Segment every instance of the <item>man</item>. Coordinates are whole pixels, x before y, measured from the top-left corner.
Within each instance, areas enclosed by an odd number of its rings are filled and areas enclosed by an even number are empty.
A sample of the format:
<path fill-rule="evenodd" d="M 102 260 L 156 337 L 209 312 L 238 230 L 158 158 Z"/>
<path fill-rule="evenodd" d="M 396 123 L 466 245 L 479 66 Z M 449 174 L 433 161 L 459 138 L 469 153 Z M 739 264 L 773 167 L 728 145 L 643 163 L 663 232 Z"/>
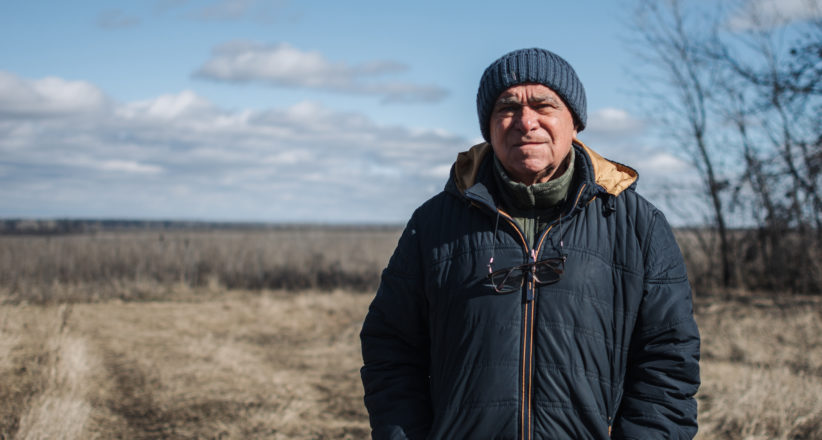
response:
<path fill-rule="evenodd" d="M 375 439 L 597 439 L 604 438 L 661 439 L 693 438 L 697 429 L 695 396 L 699 383 L 699 334 L 693 318 L 691 294 L 682 257 L 664 215 L 635 192 L 637 173 L 629 167 L 606 160 L 575 138 L 586 125 L 586 99 L 584 89 L 572 67 L 555 53 L 541 49 L 523 49 L 506 54 L 486 68 L 479 85 L 477 104 L 481 131 L 487 142 L 458 155 L 445 190 L 422 205 L 412 216 L 385 271 L 361 331 L 365 399 Z"/>

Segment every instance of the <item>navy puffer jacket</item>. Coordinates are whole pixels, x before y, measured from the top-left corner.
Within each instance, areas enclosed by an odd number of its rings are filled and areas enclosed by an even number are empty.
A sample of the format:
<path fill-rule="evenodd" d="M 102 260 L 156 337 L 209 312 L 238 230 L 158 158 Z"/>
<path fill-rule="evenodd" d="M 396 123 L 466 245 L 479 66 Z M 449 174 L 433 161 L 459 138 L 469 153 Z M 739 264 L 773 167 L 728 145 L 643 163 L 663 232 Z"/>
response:
<path fill-rule="evenodd" d="M 559 218 L 536 237 L 532 251 L 515 221 L 498 207 L 490 146 L 482 143 L 459 155 L 445 190 L 419 207 L 411 218 L 385 271 L 361 331 L 365 399 L 375 439 L 658 439 L 692 438 L 697 431 L 695 394 L 699 385 L 699 335 L 693 316 L 690 288 L 680 250 L 662 213 L 634 192 L 636 173 L 630 168 L 605 160 L 577 140 L 575 170 L 579 184 L 571 189 L 574 202 Z M 495 270 L 566 254 L 565 272 L 556 284 L 536 286 L 525 282 L 521 292 L 497 294 L 485 278 L 493 251 Z"/>

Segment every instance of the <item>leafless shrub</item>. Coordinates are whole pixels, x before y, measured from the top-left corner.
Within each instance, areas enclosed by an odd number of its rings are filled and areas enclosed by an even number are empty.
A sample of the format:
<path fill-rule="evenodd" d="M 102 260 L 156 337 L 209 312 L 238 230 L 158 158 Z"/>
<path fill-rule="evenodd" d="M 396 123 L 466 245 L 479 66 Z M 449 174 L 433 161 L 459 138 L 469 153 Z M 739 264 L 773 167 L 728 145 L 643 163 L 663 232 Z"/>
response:
<path fill-rule="evenodd" d="M 784 294 L 794 294 L 798 292 L 809 294 L 820 294 L 819 290 L 810 289 L 811 286 L 822 286 L 822 249 L 802 242 L 803 235 L 795 231 L 783 231 L 776 245 L 757 228 L 731 230 L 727 235 L 733 263 L 733 276 L 746 289 L 757 291 L 780 292 Z M 719 241 L 715 230 L 708 228 L 684 228 L 675 230 L 675 235 L 682 251 L 692 285 L 697 292 L 708 292 L 721 288 L 715 256 L 719 251 Z M 792 264 L 800 260 L 803 264 Z"/>

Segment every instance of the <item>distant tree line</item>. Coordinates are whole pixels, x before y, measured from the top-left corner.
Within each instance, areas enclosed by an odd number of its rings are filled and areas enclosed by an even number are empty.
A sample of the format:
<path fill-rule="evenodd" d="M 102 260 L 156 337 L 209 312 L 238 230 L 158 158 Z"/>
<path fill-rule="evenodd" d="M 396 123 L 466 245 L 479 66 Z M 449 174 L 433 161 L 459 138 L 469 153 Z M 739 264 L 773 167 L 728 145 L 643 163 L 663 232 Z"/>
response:
<path fill-rule="evenodd" d="M 699 287 L 715 286 L 811 293 L 822 293 L 822 86 L 822 15 L 818 1 L 807 0 L 802 18 L 779 16 L 779 11 L 765 9 L 777 2 L 742 1 L 706 2 L 687 0 L 639 0 L 631 22 L 633 48 L 642 61 L 638 76 L 646 102 L 653 102 L 650 112 L 670 148 L 688 159 L 698 172 L 700 182 L 695 204 L 684 205 L 690 198 L 677 195 L 671 197 L 682 211 L 703 213 L 702 221 L 708 225 L 698 236 L 705 262 L 693 276 Z"/>
<path fill-rule="evenodd" d="M 84 219 L 0 219 L 0 235 L 50 235 L 88 233 L 92 233 L 104 231 L 129 230 L 153 230 L 176 229 L 207 229 L 225 227 L 232 225 L 227 223 L 216 223 L 185 221 L 157 220 Z"/>
<path fill-rule="evenodd" d="M 315 230 L 388 231 L 395 230 L 401 225 L 391 224 L 324 224 L 292 223 L 234 222 L 167 220 L 109 219 L 0 219 L 0 235 L 53 235 L 76 234 L 122 231 L 138 231 L 149 230 L 153 231 L 210 230 L 290 230 L 298 231 Z"/>

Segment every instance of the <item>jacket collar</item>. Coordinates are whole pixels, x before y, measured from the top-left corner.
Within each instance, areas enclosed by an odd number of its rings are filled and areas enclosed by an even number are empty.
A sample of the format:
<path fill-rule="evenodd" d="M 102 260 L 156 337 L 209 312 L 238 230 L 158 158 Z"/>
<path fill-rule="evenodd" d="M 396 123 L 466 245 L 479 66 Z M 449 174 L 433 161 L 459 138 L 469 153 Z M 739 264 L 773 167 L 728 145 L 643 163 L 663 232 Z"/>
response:
<path fill-rule="evenodd" d="M 588 198 L 600 194 L 608 194 L 615 197 L 630 187 L 635 186 L 638 179 L 638 174 L 634 169 L 619 163 L 606 159 L 578 140 L 574 140 L 573 146 L 576 150 L 575 172 L 580 173 L 579 181 L 586 185 L 581 196 Z M 469 150 L 459 153 L 456 160 L 451 169 L 451 175 L 447 184 L 445 190 L 456 195 L 480 201 L 493 208 L 497 206 L 489 186 L 493 186 L 491 173 L 493 165 L 491 153 L 492 149 L 489 143 L 484 142 L 473 146 Z"/>

